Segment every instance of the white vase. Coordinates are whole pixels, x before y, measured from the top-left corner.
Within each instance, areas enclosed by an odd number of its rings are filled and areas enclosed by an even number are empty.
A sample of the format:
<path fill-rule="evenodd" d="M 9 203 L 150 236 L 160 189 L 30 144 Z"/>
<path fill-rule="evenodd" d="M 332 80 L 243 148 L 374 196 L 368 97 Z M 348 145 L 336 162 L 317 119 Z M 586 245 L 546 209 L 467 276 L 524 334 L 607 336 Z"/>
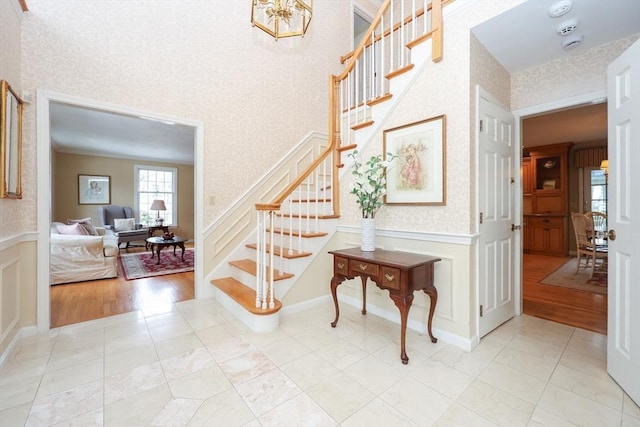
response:
<path fill-rule="evenodd" d="M 375 251 L 375 218 L 362 218 L 361 223 L 361 250 L 368 252 Z"/>

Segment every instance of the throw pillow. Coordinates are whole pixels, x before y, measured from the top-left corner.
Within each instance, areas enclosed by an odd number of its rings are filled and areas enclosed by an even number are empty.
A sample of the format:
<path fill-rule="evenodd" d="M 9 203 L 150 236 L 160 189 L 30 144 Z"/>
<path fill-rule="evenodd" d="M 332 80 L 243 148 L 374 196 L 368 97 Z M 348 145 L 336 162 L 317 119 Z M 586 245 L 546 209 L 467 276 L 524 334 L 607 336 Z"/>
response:
<path fill-rule="evenodd" d="M 68 235 L 82 235 L 80 236 L 88 235 L 85 228 L 78 223 L 74 224 L 67 225 L 65 224 L 56 224 L 56 228 L 59 234 Z"/>
<path fill-rule="evenodd" d="M 98 234 L 97 230 L 96 229 L 92 223 L 92 221 L 91 217 L 86 217 L 88 218 L 76 219 L 69 219 L 67 220 L 67 224 L 73 224 L 77 223 L 81 225 L 86 231 L 87 236 L 88 235 L 97 236 Z"/>
<path fill-rule="evenodd" d="M 134 218 L 129 218 L 125 219 L 123 218 L 118 219 L 114 219 L 114 225 L 115 231 L 125 231 L 134 230 L 135 228 Z"/>

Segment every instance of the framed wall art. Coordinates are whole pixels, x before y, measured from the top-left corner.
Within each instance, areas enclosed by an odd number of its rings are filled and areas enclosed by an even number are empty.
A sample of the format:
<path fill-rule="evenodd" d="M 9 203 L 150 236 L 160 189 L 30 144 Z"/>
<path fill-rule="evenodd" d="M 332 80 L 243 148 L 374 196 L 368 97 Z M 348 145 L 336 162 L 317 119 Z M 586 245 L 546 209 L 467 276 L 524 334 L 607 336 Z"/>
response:
<path fill-rule="evenodd" d="M 0 198 L 13 198 L 18 199 L 22 198 L 21 175 L 22 151 L 22 124 L 23 102 L 5 80 L 0 80 L 0 172 Z"/>
<path fill-rule="evenodd" d="M 103 204 L 105 205 L 110 204 L 110 176 L 96 175 L 88 175 L 78 174 L 78 198 L 79 204 L 94 204 L 98 205 Z"/>
<path fill-rule="evenodd" d="M 391 204 L 446 205 L 446 199 L 445 151 L 446 145 L 446 115 L 439 116 L 389 129 L 383 131 L 384 156 L 387 161 L 387 152 L 397 157 L 392 161 L 387 174 L 386 193 L 384 203 Z"/>

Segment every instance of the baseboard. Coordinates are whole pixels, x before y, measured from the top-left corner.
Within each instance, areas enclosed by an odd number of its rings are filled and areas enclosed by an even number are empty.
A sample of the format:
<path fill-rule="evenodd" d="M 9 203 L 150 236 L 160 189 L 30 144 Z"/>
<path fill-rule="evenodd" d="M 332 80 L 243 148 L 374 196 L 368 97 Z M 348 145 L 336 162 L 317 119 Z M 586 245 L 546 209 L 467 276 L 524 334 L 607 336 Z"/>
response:
<path fill-rule="evenodd" d="M 21 338 L 25 336 L 35 335 L 37 332 L 36 326 L 29 326 L 19 329 L 18 332 L 14 336 L 5 350 L 0 356 L 0 367 L 2 367 L 7 360 L 9 360 L 14 350 L 17 346 Z"/>
<path fill-rule="evenodd" d="M 440 329 L 436 327 L 432 327 L 433 334 L 441 341 L 459 348 L 465 351 L 470 351 L 478 345 L 474 336 L 470 339 L 464 338 L 446 331 Z M 383 318 L 399 325 L 400 321 L 399 313 L 386 310 L 371 304 L 367 304 L 366 308 L 367 312 Z M 426 323 L 410 319 L 407 319 L 407 328 L 411 329 L 422 334 L 426 334 Z M 362 308 L 362 302 L 359 298 L 355 298 L 340 294 L 338 298 L 340 303 L 344 303 L 360 309 Z"/>
<path fill-rule="evenodd" d="M 327 295 L 308 300 L 300 303 L 289 306 L 283 306 L 281 311 L 282 315 L 289 315 L 301 312 L 332 301 L 331 295 L 327 293 Z"/>

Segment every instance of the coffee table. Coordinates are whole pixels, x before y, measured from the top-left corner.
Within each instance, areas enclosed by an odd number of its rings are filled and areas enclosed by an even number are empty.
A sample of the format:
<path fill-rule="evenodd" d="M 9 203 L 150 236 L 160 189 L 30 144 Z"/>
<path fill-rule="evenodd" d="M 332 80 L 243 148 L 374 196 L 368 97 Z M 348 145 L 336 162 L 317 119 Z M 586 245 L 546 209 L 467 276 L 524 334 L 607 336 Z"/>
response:
<path fill-rule="evenodd" d="M 160 264 L 160 252 L 164 247 L 173 246 L 173 252 L 176 256 L 176 248 L 179 247 L 182 249 L 182 259 L 184 262 L 184 256 L 185 248 L 184 244 L 186 240 L 183 238 L 176 236 L 175 235 L 172 239 L 166 240 L 161 237 L 150 237 L 145 240 L 150 246 L 152 254 L 152 258 L 157 254 L 158 259 L 156 264 Z"/>

